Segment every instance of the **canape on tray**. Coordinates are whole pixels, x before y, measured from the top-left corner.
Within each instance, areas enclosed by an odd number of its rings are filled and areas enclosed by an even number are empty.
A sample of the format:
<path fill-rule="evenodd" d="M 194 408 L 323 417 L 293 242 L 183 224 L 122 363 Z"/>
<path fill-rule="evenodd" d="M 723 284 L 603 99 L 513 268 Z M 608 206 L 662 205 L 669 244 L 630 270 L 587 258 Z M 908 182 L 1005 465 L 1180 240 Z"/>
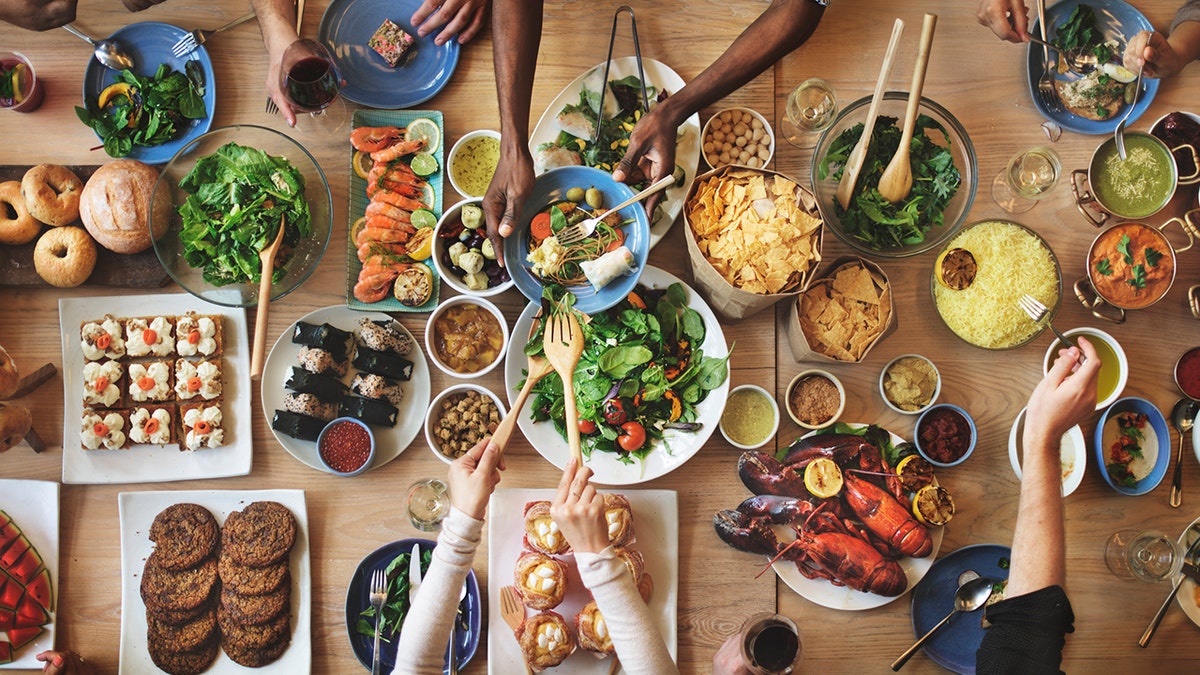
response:
<path fill-rule="evenodd" d="M 564 618 L 558 613 L 551 611 L 545 611 L 526 618 L 517 631 L 517 638 L 526 661 L 530 667 L 537 671 L 560 665 L 576 648 L 574 637 Z"/>
<path fill-rule="evenodd" d="M 524 547 L 529 550 L 540 552 L 547 555 L 560 555 L 571 551 L 569 543 L 560 531 L 550 514 L 550 501 L 540 500 L 527 503 L 525 507 L 525 524 Z"/>
<path fill-rule="evenodd" d="M 222 394 L 222 363 L 220 359 L 194 361 L 186 359 L 178 359 L 175 363 L 175 395 L 180 402 L 199 401 L 213 401 L 220 398 Z"/>
<path fill-rule="evenodd" d="M 138 444 L 149 444 L 164 445 L 175 442 L 175 430 L 173 420 L 173 407 L 148 405 L 134 408 L 129 415 L 129 436 L 132 442 Z"/>
<path fill-rule="evenodd" d="M 81 349 L 86 360 L 94 361 L 106 358 L 111 359 L 118 359 L 124 357 L 126 352 L 122 326 L 118 320 L 111 316 L 106 316 L 100 320 L 84 322 L 81 326 Z"/>
<path fill-rule="evenodd" d="M 129 448 L 128 423 L 127 412 L 122 410 L 107 410 L 103 411 L 83 410 L 80 439 L 83 450 L 114 449 Z"/>
<path fill-rule="evenodd" d="M 175 350 L 173 335 L 174 324 L 172 319 L 163 316 L 130 318 L 124 321 L 125 327 L 125 342 L 127 355 L 134 358 L 151 356 L 162 357 L 174 354 Z"/>
<path fill-rule="evenodd" d="M 524 604 L 533 610 L 547 610 L 558 606 L 563 600 L 567 587 L 566 564 L 554 558 L 535 551 L 526 551 L 518 557 L 514 570 L 514 585 Z"/>
<path fill-rule="evenodd" d="M 176 317 L 176 340 L 175 345 L 177 354 L 185 357 L 198 356 L 213 356 L 222 353 L 222 327 L 221 316 L 198 315 L 193 312 Z"/>
<path fill-rule="evenodd" d="M 86 362 L 83 368 L 83 379 L 84 387 L 83 402 L 85 407 L 98 408 L 117 408 L 122 407 L 123 399 L 122 393 L 124 385 L 124 368 L 118 361 L 107 360 Z"/>
<path fill-rule="evenodd" d="M 180 410 L 183 425 L 180 446 L 182 450 L 191 451 L 203 448 L 219 447 L 224 445 L 223 417 L 219 406 L 212 404 L 199 403 L 195 404 L 181 405 Z"/>

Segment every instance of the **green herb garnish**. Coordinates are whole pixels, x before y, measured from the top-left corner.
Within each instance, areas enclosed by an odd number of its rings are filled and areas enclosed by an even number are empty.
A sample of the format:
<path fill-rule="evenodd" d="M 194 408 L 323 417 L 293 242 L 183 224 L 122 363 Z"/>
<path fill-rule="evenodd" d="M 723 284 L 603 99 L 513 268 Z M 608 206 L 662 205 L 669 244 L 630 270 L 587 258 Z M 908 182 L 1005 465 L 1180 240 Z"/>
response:
<path fill-rule="evenodd" d="M 1145 266 L 1139 263 L 1132 267 L 1133 277 L 1129 279 L 1125 282 L 1137 289 L 1144 289 L 1147 284 Z"/>
<path fill-rule="evenodd" d="M 384 570 L 387 581 L 387 599 L 382 609 L 382 622 L 380 630 L 381 640 L 388 641 L 400 632 L 409 609 L 409 561 L 412 553 L 407 552 L 397 555 Z M 355 627 L 357 633 L 369 637 L 374 637 L 375 608 L 368 604 L 360 613 Z M 431 563 L 433 548 L 421 551 L 421 567 L 423 576 L 428 570 Z M 370 584 L 369 575 L 364 573 L 363 584 Z"/>
<path fill-rule="evenodd" d="M 1144 248 L 1144 256 L 1147 264 L 1152 267 L 1156 267 L 1159 261 L 1163 256 L 1164 254 L 1151 247 Z"/>
<path fill-rule="evenodd" d="M 1092 46 L 1103 43 L 1103 35 L 1097 30 L 1095 15 L 1091 7 L 1080 3 L 1072 12 L 1066 22 L 1058 26 L 1052 42 L 1064 51 L 1079 47 Z"/>
<path fill-rule="evenodd" d="M 118 86 L 105 102 L 104 108 L 100 108 L 100 98 L 85 101 L 87 107 L 75 107 L 76 114 L 83 123 L 93 129 L 103 140 L 105 152 L 114 157 L 126 157 L 135 146 L 152 147 L 171 141 L 179 136 L 188 120 L 206 118 L 203 72 L 197 61 L 188 61 L 186 73 L 175 71 L 167 64 L 161 64 L 152 78 L 139 76 L 128 70 L 122 70 L 113 84 Z"/>
<path fill-rule="evenodd" d="M 1110 276 L 1114 273 L 1111 264 L 1107 258 L 1102 258 L 1096 263 L 1095 267 L 1098 273 L 1104 276 Z"/>
<path fill-rule="evenodd" d="M 1129 245 L 1131 242 L 1131 238 L 1127 235 L 1122 235 L 1117 247 L 1117 249 L 1122 255 L 1125 262 L 1130 265 L 1134 264 L 1134 259 L 1129 249 Z"/>

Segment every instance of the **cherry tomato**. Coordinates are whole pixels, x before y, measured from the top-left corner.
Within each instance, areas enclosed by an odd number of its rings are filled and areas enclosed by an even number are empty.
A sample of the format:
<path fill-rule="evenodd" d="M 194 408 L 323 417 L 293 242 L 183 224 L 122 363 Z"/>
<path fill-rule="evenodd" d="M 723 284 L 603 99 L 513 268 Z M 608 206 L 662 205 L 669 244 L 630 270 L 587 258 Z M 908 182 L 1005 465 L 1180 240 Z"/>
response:
<path fill-rule="evenodd" d="M 635 451 L 641 448 L 645 444 L 646 438 L 646 433 L 644 427 L 639 423 L 635 421 L 629 421 L 621 425 L 621 433 L 618 437 L 618 443 L 621 449 L 627 452 Z"/>
<path fill-rule="evenodd" d="M 616 398 L 609 398 L 603 405 L 602 412 L 605 422 L 613 426 L 619 426 L 623 424 L 629 419 L 624 406 L 620 399 Z"/>
<path fill-rule="evenodd" d="M 595 422 L 587 419 L 579 419 L 578 425 L 580 433 L 586 435 L 590 435 L 596 432 L 597 428 Z"/>

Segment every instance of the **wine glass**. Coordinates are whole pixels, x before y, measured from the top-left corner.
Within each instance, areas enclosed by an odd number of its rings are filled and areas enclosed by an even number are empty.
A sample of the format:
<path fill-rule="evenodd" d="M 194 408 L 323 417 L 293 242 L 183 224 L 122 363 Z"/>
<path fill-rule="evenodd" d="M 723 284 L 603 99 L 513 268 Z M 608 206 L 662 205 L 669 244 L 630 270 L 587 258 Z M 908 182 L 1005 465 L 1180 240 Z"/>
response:
<path fill-rule="evenodd" d="M 343 126 L 347 116 L 344 104 L 339 97 L 341 77 L 336 64 L 326 47 L 319 42 L 308 39 L 299 39 L 290 44 L 282 56 L 280 88 L 297 114 L 297 126 L 298 130 L 333 134 Z"/>
<path fill-rule="evenodd" d="M 415 528 L 424 531 L 434 531 L 440 529 L 442 520 L 448 515 L 450 508 L 450 498 L 447 484 L 443 481 L 438 479 L 426 479 L 413 484 L 409 490 L 406 501 L 406 508 L 412 524 Z"/>
<path fill-rule="evenodd" d="M 992 187 L 992 195 L 995 202 L 1010 213 L 1023 213 L 1033 208 L 1042 199 L 1048 195 L 1057 182 L 1061 171 L 1061 162 L 1056 152 L 1049 147 L 1039 146 L 1018 153 L 1012 157 L 1005 168 L 995 177 Z"/>
<path fill-rule="evenodd" d="M 786 616 L 765 612 L 750 617 L 743 623 L 739 636 L 743 664 L 748 671 L 754 675 L 786 675 L 794 672 L 802 654 L 802 646 L 798 629 L 794 622 Z"/>
<path fill-rule="evenodd" d="M 780 125 L 785 140 L 794 146 L 801 148 L 811 148 L 815 146 L 819 133 L 833 124 L 837 115 L 838 107 L 834 89 L 830 83 L 820 78 L 810 78 L 799 85 L 790 93 L 786 103 L 785 113 Z"/>
<path fill-rule="evenodd" d="M 1113 534 L 1108 540 L 1105 547 L 1105 561 L 1110 570 L 1117 577 L 1128 580 L 1136 579 L 1148 583 L 1157 583 L 1172 577 L 1179 572 L 1183 565 L 1184 552 L 1180 544 L 1159 531 L 1149 530 L 1142 531 L 1132 530 L 1122 530 Z"/>

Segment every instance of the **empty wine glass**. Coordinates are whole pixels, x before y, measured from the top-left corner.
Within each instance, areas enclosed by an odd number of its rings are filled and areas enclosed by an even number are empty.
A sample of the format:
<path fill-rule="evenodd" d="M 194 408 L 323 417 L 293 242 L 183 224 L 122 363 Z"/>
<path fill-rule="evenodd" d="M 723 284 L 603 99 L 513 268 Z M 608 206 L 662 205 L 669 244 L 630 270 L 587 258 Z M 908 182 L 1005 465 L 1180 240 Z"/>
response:
<path fill-rule="evenodd" d="M 289 45 L 282 58 L 280 87 L 297 114 L 297 128 L 303 131 L 316 131 L 326 134 L 331 134 L 339 130 L 345 122 L 346 112 L 340 97 L 341 77 L 336 64 L 326 47 L 319 42 L 308 39 L 300 39 Z"/>
<path fill-rule="evenodd" d="M 1121 530 L 1112 535 L 1108 540 L 1105 547 L 1105 561 L 1110 570 L 1117 577 L 1128 580 L 1136 579 L 1148 583 L 1156 583 L 1170 578 L 1177 574 L 1182 567 L 1184 554 L 1182 547 L 1175 541 L 1161 532 L 1152 530 L 1141 531 L 1133 530 Z"/>
<path fill-rule="evenodd" d="M 830 83 L 820 78 L 810 78 L 799 85 L 790 93 L 786 103 L 784 116 L 779 125 L 787 142 L 799 148 L 810 148 L 815 146 L 820 132 L 832 125 L 836 118 L 838 107 L 834 89 Z"/>
<path fill-rule="evenodd" d="M 1039 146 L 1018 153 L 1012 157 L 1004 169 L 995 177 L 992 187 L 992 195 L 995 202 L 1010 213 L 1022 213 L 1031 209 L 1042 199 L 1048 195 L 1057 182 L 1061 171 L 1061 162 L 1056 152 L 1049 147 Z"/>

